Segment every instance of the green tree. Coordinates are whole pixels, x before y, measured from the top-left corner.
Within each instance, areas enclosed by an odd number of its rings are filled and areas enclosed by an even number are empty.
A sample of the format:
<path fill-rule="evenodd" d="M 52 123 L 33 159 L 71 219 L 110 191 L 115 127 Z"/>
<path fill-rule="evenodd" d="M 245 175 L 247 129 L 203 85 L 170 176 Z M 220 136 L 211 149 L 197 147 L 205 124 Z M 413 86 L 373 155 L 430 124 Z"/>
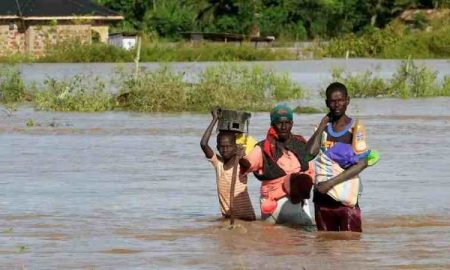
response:
<path fill-rule="evenodd" d="M 153 1 L 143 0 L 97 0 L 97 4 L 98 3 L 119 13 L 123 15 L 125 19 L 121 24 L 122 28 L 127 29 L 140 29 L 144 28 L 143 21 L 143 19 L 148 10 L 153 7 Z"/>
<path fill-rule="evenodd" d="M 195 27 L 195 19 L 196 13 L 193 6 L 189 2 L 173 0 L 165 0 L 160 3 L 153 9 L 148 10 L 145 16 L 144 20 L 146 27 L 144 28 L 148 31 L 156 31 L 161 36 L 175 39 L 181 37 L 181 32 L 192 31 Z"/>

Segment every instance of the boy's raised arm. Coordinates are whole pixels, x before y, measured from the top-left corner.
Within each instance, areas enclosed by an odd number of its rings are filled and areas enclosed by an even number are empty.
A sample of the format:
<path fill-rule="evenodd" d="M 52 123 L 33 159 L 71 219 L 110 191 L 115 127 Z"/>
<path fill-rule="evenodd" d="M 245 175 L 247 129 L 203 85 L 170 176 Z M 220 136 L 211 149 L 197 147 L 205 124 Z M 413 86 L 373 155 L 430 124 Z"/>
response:
<path fill-rule="evenodd" d="M 218 120 L 218 116 L 220 109 L 221 108 L 216 107 L 211 111 L 212 119 L 209 125 L 205 131 L 203 135 L 201 140 L 200 145 L 204 153 L 206 158 L 210 159 L 214 156 L 214 152 L 211 148 L 208 143 L 213 129 Z"/>
<path fill-rule="evenodd" d="M 308 160 L 311 160 L 315 158 L 319 152 L 322 134 L 325 129 L 326 128 L 329 121 L 330 120 L 328 114 L 321 120 L 321 121 L 318 127 L 314 133 L 308 141 L 306 145 L 306 149 L 307 157 Z"/>

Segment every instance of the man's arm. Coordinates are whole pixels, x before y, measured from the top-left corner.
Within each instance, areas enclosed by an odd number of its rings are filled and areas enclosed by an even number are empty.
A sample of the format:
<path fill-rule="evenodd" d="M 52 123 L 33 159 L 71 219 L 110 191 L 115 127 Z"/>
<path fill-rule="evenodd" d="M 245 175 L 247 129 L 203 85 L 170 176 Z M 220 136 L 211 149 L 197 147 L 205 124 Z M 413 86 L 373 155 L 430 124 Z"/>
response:
<path fill-rule="evenodd" d="M 319 192 L 324 194 L 326 193 L 332 188 L 336 185 L 343 182 L 348 180 L 359 174 L 362 171 L 368 166 L 368 162 L 367 158 L 363 158 L 356 164 L 350 167 L 338 175 L 334 177 L 327 181 L 322 182 L 318 184 L 317 184 L 316 188 Z"/>
<path fill-rule="evenodd" d="M 209 125 L 205 131 L 203 135 L 201 140 L 200 145 L 204 153 L 206 158 L 210 159 L 214 156 L 214 152 L 211 148 L 208 143 L 213 129 L 218 120 L 218 114 L 220 109 L 218 108 L 214 108 L 211 112 L 213 118 L 212 119 Z"/>
<path fill-rule="evenodd" d="M 318 127 L 314 133 L 308 141 L 306 145 L 306 149 L 307 161 L 311 160 L 315 158 L 319 152 L 322 135 L 329 121 L 329 117 L 327 114 L 321 121 Z"/>

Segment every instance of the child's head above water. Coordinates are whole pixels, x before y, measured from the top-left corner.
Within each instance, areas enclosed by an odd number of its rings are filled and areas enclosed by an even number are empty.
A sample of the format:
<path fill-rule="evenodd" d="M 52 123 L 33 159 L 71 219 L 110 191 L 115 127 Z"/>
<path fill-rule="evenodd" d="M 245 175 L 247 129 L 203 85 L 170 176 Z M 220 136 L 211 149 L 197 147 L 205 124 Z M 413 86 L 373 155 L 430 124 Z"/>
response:
<path fill-rule="evenodd" d="M 220 131 L 217 136 L 217 149 L 224 160 L 228 160 L 235 156 L 237 151 L 236 136 L 235 132 L 227 131 Z"/>

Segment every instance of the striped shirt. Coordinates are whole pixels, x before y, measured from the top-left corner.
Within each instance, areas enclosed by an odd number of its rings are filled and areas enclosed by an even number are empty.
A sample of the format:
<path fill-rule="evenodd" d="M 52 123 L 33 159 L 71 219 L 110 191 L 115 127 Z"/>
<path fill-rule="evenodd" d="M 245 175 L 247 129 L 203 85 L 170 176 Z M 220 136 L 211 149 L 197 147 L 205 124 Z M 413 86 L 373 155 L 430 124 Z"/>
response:
<path fill-rule="evenodd" d="M 230 213 L 230 191 L 233 169 L 233 168 L 225 170 L 223 165 L 223 161 L 219 160 L 215 153 L 214 156 L 209 160 L 215 169 L 216 175 L 216 179 L 217 189 L 221 212 L 224 217 L 229 217 Z M 247 175 L 239 174 L 240 170 L 238 165 L 238 177 L 236 180 L 234 196 L 234 216 L 239 219 L 248 220 L 254 220 L 256 219 L 255 215 L 248 192 L 247 187 Z"/>

